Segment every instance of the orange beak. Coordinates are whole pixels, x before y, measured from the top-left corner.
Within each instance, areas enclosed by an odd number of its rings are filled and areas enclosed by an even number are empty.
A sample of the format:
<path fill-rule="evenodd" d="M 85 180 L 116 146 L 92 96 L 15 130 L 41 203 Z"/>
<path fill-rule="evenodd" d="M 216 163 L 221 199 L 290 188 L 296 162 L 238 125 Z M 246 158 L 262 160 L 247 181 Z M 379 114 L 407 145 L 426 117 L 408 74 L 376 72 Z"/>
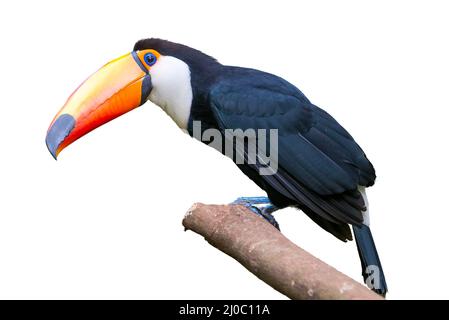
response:
<path fill-rule="evenodd" d="M 155 53 L 152 49 L 138 52 L 132 52 L 110 62 L 104 66 L 82 83 L 78 88 L 69 98 L 63 107 L 55 117 L 49 127 L 46 138 L 47 147 L 55 159 L 63 149 L 84 135 L 105 123 L 141 105 L 147 100 L 152 88 L 149 72 L 150 67 L 145 63 L 144 56 L 149 52 Z"/>

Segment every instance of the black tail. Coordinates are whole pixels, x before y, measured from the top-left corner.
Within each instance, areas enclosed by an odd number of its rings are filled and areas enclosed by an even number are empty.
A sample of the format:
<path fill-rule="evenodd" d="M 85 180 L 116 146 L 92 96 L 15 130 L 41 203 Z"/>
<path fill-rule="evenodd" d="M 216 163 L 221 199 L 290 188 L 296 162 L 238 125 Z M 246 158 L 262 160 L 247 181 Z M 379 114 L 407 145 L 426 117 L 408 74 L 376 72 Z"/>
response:
<path fill-rule="evenodd" d="M 362 274 L 366 284 L 374 291 L 379 294 L 385 296 L 388 290 L 385 278 L 381 264 L 371 232 L 369 227 L 364 224 L 359 227 L 353 225 L 353 229 L 358 251 L 360 257 L 362 268 Z"/>

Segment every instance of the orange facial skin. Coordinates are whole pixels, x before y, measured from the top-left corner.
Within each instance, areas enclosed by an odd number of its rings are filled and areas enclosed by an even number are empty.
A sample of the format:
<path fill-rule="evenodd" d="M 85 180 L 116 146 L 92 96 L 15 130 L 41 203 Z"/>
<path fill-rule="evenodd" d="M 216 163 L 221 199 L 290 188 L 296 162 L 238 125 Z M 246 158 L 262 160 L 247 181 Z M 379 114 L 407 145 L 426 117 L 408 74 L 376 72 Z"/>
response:
<path fill-rule="evenodd" d="M 144 103 L 151 89 L 151 79 L 149 75 L 150 66 L 145 61 L 145 54 L 150 53 L 159 58 L 160 54 L 153 50 L 143 50 L 145 51 L 132 52 L 122 56 L 106 64 L 82 83 L 68 99 L 66 103 L 52 121 L 47 133 L 47 145 L 55 158 L 63 149 L 87 133 Z M 58 126 L 57 119 L 63 115 L 73 116 L 74 126 L 69 130 L 65 128 L 61 129 L 53 126 Z"/>

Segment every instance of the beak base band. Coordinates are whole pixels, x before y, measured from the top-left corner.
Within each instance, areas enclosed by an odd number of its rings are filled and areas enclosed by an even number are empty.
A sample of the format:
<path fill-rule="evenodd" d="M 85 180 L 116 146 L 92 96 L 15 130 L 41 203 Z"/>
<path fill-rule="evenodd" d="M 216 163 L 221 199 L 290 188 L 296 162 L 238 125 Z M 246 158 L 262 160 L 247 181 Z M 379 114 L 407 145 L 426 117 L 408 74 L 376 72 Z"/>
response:
<path fill-rule="evenodd" d="M 149 73 L 148 69 L 145 67 L 139 58 L 136 52 L 137 51 L 132 51 L 131 53 L 133 58 L 138 65 L 141 69 L 141 70 L 147 74 Z"/>
<path fill-rule="evenodd" d="M 144 104 L 147 100 L 151 92 L 152 88 L 151 76 L 148 74 L 143 78 L 142 85 L 142 89 L 140 105 Z"/>

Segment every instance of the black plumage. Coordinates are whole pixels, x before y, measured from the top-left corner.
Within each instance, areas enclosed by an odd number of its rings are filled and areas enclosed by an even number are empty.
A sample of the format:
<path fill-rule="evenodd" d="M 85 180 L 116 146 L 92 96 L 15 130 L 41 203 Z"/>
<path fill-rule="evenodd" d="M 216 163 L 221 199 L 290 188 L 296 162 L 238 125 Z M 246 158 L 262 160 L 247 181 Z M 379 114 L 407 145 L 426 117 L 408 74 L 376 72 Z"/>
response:
<path fill-rule="evenodd" d="M 249 69 L 228 67 L 228 72 L 223 75 L 224 80 L 219 81 L 211 89 L 209 98 L 211 106 L 220 128 L 240 128 L 244 130 L 249 128 L 264 129 L 277 128 L 279 136 L 279 169 L 275 176 L 279 183 L 289 190 L 289 194 L 298 202 L 310 208 L 319 215 L 333 223 L 345 223 L 360 224 L 363 219 L 361 212 L 364 208 L 363 200 L 357 189 L 358 185 L 366 186 L 374 184 L 375 175 L 373 168 L 361 149 L 350 135 L 327 113 L 310 103 L 299 90 L 284 80 L 272 75 Z M 282 206 L 296 204 L 289 200 L 278 204 Z M 261 176 L 266 185 L 273 185 L 267 177 Z"/>
<path fill-rule="evenodd" d="M 376 172 L 363 151 L 346 130 L 331 116 L 323 110 L 312 104 L 300 90 L 282 78 L 268 73 L 252 69 L 221 65 L 217 60 L 199 51 L 186 46 L 158 39 L 146 39 L 136 43 L 134 50 L 154 49 L 162 54 L 176 57 L 187 63 L 191 71 L 193 98 L 189 127 L 191 135 L 193 121 L 201 121 L 203 131 L 209 128 L 226 129 L 278 129 L 279 137 L 279 168 L 276 174 L 264 176 L 258 174 L 257 165 L 239 164 L 239 168 L 262 188 L 266 191 L 271 201 L 278 207 L 295 206 L 301 209 L 318 224 L 341 240 L 352 239 L 348 224 L 360 225 L 363 221 L 362 212 L 366 207 L 357 186 L 370 186 L 374 184 Z"/>

